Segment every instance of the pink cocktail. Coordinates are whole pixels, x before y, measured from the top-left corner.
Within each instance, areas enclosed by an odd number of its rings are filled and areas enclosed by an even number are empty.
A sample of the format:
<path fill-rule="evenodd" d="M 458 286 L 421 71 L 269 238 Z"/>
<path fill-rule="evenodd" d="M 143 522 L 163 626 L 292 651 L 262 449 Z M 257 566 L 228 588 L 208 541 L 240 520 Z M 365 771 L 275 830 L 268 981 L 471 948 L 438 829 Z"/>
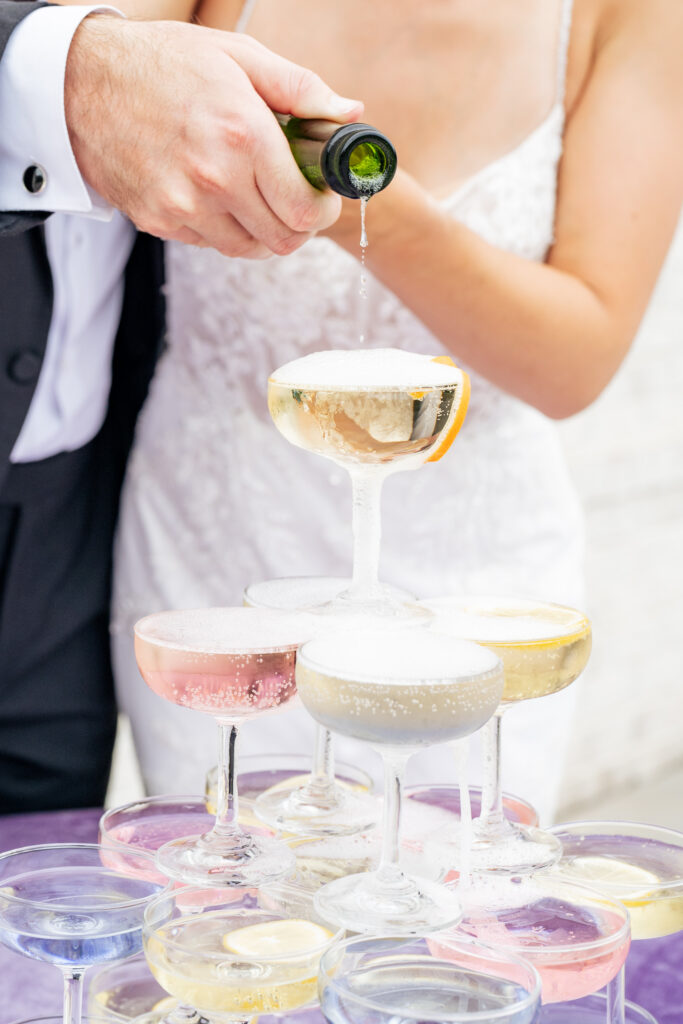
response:
<path fill-rule="evenodd" d="M 269 610 L 242 607 L 161 612 L 138 621 L 135 628 L 135 649 L 139 670 L 150 688 L 168 701 L 214 716 L 219 728 L 219 762 L 216 822 L 211 830 L 202 835 L 174 839 L 159 848 L 156 863 L 169 876 L 192 884 L 231 885 L 256 885 L 283 877 L 293 869 L 294 859 L 290 849 L 274 840 L 248 833 L 239 826 L 235 763 L 238 726 L 246 718 L 283 708 L 296 694 L 294 672 L 297 648 L 307 637 L 306 619 Z"/>
<path fill-rule="evenodd" d="M 630 929 L 627 911 L 621 904 L 582 886 L 568 884 L 546 875 L 522 881 L 500 880 L 479 876 L 469 891 L 463 894 L 464 916 L 458 930 L 491 947 L 516 953 L 534 966 L 542 979 L 542 1003 L 563 1002 L 580 998 L 598 991 L 617 976 L 627 956 L 630 944 Z"/>

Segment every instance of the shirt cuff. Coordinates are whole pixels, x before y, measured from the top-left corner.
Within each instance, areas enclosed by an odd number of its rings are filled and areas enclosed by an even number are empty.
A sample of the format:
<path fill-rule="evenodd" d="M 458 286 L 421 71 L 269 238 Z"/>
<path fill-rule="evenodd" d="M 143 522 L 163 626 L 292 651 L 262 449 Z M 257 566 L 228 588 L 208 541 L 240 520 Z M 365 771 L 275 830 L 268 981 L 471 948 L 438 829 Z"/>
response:
<path fill-rule="evenodd" d="M 82 178 L 71 147 L 64 111 L 64 82 L 67 57 L 73 37 L 82 20 L 91 13 L 101 11 L 120 14 L 114 7 L 98 6 L 42 7 L 23 19 L 9 37 L 0 66 L 0 211 L 58 212 L 81 213 L 99 219 L 110 219 L 113 210 Z"/>

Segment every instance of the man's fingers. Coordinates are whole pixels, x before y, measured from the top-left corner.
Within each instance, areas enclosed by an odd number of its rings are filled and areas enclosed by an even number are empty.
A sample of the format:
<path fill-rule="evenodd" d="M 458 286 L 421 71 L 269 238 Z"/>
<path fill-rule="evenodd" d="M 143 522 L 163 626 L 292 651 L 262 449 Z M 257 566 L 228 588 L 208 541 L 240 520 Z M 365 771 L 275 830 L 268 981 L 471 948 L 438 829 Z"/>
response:
<path fill-rule="evenodd" d="M 233 258 L 258 259 L 264 259 L 272 256 L 272 251 L 252 236 L 238 220 L 231 214 L 214 214 L 192 223 L 189 228 L 200 237 L 204 244 L 214 248 L 225 256 Z"/>
<path fill-rule="evenodd" d="M 336 93 L 315 73 L 275 54 L 249 37 L 230 35 L 227 50 L 248 75 L 255 89 L 270 108 L 280 113 L 291 114 L 303 118 L 320 118 L 338 121 L 344 123 L 357 120 L 363 115 L 363 105 L 361 101 L 343 97 Z"/>
<path fill-rule="evenodd" d="M 208 247 L 208 243 L 195 231 L 189 228 L 182 228 L 167 236 L 165 240 L 182 242 L 182 243 L 198 247 Z"/>
<path fill-rule="evenodd" d="M 239 203 L 232 202 L 231 211 L 248 235 L 262 243 L 274 255 L 289 255 L 311 238 L 311 231 L 296 230 L 280 218 L 262 196 L 256 178 L 252 177 L 249 182 L 245 182 L 241 188 L 235 189 L 235 194 L 240 197 Z M 305 180 L 295 184 L 306 186 Z M 300 173 L 295 166 L 296 173 L 301 177 Z"/>

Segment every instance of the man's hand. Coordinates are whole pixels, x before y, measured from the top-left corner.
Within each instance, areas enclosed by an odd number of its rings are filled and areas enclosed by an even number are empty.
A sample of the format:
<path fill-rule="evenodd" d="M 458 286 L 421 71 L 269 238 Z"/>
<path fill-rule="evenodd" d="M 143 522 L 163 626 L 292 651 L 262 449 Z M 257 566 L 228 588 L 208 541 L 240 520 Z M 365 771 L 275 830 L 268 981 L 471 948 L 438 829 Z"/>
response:
<path fill-rule="evenodd" d="M 73 151 L 84 178 L 102 197 L 128 215 L 140 229 L 160 237 L 214 247 L 225 255 L 256 258 L 295 251 L 312 233 L 330 226 L 340 213 L 341 203 L 337 194 L 317 191 L 306 181 L 294 161 L 287 142 L 271 111 L 347 122 L 359 118 L 363 104 L 336 96 L 315 74 L 272 53 L 249 37 L 175 22 L 136 22 L 103 15 L 87 17 L 76 32 L 68 57 L 65 82 L 65 110 Z"/>

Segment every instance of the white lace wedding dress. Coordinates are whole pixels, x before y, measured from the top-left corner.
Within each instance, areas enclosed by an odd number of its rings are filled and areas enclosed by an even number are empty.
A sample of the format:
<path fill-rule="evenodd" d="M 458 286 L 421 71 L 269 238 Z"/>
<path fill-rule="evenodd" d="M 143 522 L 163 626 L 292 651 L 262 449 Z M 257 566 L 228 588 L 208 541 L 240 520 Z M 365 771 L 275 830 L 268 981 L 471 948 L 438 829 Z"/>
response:
<path fill-rule="evenodd" d="M 346 473 L 336 465 L 291 446 L 274 429 L 266 405 L 266 377 L 277 366 L 312 351 L 358 345 L 359 263 L 329 240 L 315 238 L 292 256 L 261 262 L 225 259 L 213 251 L 168 245 L 169 347 L 160 362 L 140 423 L 125 486 L 116 551 L 113 639 L 117 688 L 122 709 L 130 716 L 146 783 L 152 792 L 201 791 L 204 771 L 216 761 L 213 721 L 168 704 L 150 692 L 139 677 L 133 657 L 132 628 L 136 618 L 159 609 L 241 603 L 243 589 L 250 581 L 288 575 L 349 575 L 351 561 L 350 490 Z M 541 414 L 472 373 L 472 399 L 464 427 L 446 459 L 387 479 L 383 496 L 382 578 L 422 596 L 467 592 L 509 593 L 580 604 L 581 516 L 553 427 Z M 564 72 L 571 4 L 564 0 L 557 100 L 546 118 L 519 146 L 481 171 L 442 203 L 445 210 L 494 245 L 541 262 L 552 240 L 558 163 L 562 149 Z M 503 784 L 549 811 L 554 803 L 573 695 L 572 691 L 523 706 L 506 719 Z M 368 285 L 369 345 L 437 354 L 447 351 L 395 296 L 371 278 Z M 242 753 L 313 751 L 313 727 L 301 707 L 245 726 Z M 453 753 L 441 746 L 414 760 L 414 779 L 453 780 Z M 364 746 L 340 739 L 338 753 L 376 771 L 378 758 Z"/>

